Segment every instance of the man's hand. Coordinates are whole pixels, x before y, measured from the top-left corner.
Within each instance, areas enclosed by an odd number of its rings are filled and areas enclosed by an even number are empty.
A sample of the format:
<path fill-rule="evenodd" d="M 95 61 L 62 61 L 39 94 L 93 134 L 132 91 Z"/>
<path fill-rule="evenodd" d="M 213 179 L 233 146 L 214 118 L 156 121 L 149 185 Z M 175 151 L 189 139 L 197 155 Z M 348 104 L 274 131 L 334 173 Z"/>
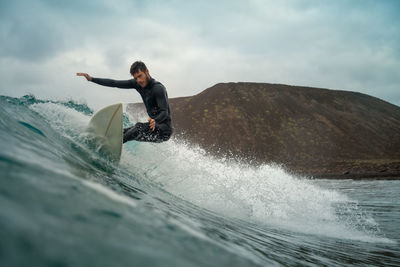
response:
<path fill-rule="evenodd" d="M 155 129 L 155 125 L 156 123 L 154 119 L 150 118 L 148 118 L 148 122 L 150 123 L 150 127 L 152 130 L 153 132 Z"/>
<path fill-rule="evenodd" d="M 75 75 L 79 76 L 83 76 L 89 81 L 93 80 L 92 79 L 92 78 L 89 74 L 85 73 L 78 73 Z"/>

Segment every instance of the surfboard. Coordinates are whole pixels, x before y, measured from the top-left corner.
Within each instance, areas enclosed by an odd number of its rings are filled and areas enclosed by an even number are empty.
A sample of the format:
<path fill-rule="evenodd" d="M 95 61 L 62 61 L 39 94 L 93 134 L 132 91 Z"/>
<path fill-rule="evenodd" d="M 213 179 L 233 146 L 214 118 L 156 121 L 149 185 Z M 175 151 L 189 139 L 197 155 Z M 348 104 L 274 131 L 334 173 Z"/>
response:
<path fill-rule="evenodd" d="M 97 111 L 92 117 L 89 123 L 87 131 L 96 137 L 96 142 L 98 146 L 98 151 L 115 161 L 119 161 L 121 156 L 122 147 L 123 141 L 123 120 L 122 103 L 118 103 L 103 108 Z"/>

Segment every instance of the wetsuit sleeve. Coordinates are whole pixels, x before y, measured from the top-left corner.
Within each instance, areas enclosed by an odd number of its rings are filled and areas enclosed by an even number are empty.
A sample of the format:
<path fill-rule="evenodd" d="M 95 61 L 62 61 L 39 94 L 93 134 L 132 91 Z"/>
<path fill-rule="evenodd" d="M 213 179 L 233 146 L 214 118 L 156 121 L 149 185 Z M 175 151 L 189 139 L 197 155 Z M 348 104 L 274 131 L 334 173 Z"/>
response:
<path fill-rule="evenodd" d="M 168 116 L 168 99 L 166 91 L 164 87 L 162 86 L 158 86 L 154 88 L 155 100 L 156 98 L 157 105 L 159 108 L 159 113 L 154 119 L 156 122 L 157 123 L 163 122 Z"/>
<path fill-rule="evenodd" d="M 133 88 L 137 89 L 139 87 L 135 79 L 125 80 L 117 80 L 98 78 L 92 78 L 92 80 L 91 81 L 97 84 L 110 87 L 115 87 L 123 89 L 129 89 Z"/>

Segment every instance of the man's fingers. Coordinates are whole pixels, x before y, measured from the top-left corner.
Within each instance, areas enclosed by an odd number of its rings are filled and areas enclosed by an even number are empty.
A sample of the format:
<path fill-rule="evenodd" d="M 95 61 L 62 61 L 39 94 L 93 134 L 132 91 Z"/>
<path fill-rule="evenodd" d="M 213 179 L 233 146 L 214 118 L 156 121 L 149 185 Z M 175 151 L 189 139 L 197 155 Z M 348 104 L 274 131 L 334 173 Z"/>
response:
<path fill-rule="evenodd" d="M 155 129 L 155 120 L 150 118 L 149 119 L 150 127 L 152 130 L 153 132 Z"/>
<path fill-rule="evenodd" d="M 91 79 L 90 75 L 89 75 L 86 73 L 76 73 L 77 76 L 83 76 L 89 81 L 91 81 Z"/>

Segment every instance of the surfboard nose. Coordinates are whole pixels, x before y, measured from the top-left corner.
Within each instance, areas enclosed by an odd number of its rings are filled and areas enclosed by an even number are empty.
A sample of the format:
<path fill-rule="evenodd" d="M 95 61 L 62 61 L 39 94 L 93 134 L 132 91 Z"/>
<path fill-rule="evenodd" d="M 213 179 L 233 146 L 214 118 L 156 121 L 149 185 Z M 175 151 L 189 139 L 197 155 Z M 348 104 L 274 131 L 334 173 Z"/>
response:
<path fill-rule="evenodd" d="M 103 108 L 97 111 L 92 117 L 89 123 L 89 126 L 87 131 L 96 136 L 101 137 L 105 140 L 102 145 L 102 150 L 111 156 L 112 159 L 119 161 L 121 154 L 122 150 L 123 132 L 123 116 L 122 103 L 117 103 Z"/>

